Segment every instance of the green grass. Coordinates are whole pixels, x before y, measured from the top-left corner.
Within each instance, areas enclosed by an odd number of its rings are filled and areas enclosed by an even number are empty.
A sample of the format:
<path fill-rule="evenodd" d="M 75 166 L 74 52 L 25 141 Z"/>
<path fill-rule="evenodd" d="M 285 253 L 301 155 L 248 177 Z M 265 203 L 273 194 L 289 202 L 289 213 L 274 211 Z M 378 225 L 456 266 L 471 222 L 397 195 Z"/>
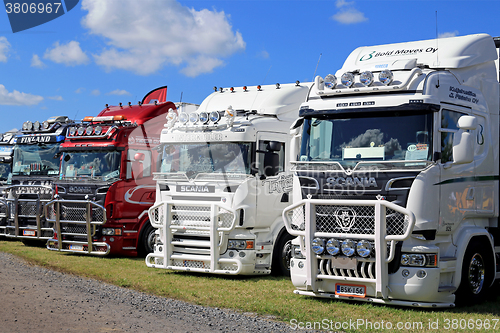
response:
<path fill-rule="evenodd" d="M 333 331 L 358 332 L 489 332 L 496 332 L 500 330 L 500 304 L 497 299 L 475 306 L 442 310 L 429 310 L 387 306 L 313 298 L 293 294 L 294 287 L 289 279 L 271 276 L 257 277 L 222 276 L 177 272 L 148 268 L 142 258 L 105 258 L 54 252 L 41 248 L 24 246 L 21 242 L 0 240 L 0 251 L 10 253 L 33 264 L 63 272 L 96 279 L 120 286 L 160 296 L 168 297 L 200 305 L 232 309 L 242 312 L 248 312 L 271 317 L 279 321 L 314 325 L 318 328 L 327 328 Z M 484 324 L 489 321 L 491 328 L 485 329 Z M 402 330 L 397 327 L 398 321 L 403 325 Z M 479 330 L 479 324 L 484 325 Z"/>

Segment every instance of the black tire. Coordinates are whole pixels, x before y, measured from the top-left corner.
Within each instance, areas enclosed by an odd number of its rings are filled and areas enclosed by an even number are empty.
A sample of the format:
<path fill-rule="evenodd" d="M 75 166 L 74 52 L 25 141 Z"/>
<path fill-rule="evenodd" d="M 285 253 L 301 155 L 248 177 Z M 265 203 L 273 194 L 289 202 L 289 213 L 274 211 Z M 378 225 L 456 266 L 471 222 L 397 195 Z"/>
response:
<path fill-rule="evenodd" d="M 138 255 L 140 256 L 144 256 L 144 257 L 148 254 L 153 252 L 154 250 L 155 238 L 155 228 L 152 227 L 149 221 L 147 221 L 143 227 L 140 236 L 138 244 L 139 245 L 138 250 Z"/>
<path fill-rule="evenodd" d="M 463 262 L 460 285 L 455 294 L 456 296 L 456 305 L 460 306 L 477 304 L 484 301 L 487 298 L 489 290 L 493 277 L 492 252 L 479 242 L 472 241 L 469 245 L 465 253 Z"/>
<path fill-rule="evenodd" d="M 290 277 L 290 263 L 292 252 L 292 246 L 291 241 L 294 237 L 284 230 L 285 231 L 281 232 L 274 248 L 273 253 L 272 268 L 271 270 L 273 275 L 281 276 Z"/>

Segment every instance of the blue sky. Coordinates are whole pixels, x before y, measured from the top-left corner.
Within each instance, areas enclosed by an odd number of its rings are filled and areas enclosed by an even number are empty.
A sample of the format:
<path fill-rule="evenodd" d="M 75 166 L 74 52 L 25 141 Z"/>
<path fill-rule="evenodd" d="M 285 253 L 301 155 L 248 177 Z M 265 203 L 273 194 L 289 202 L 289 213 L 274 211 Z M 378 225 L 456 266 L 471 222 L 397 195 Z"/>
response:
<path fill-rule="evenodd" d="M 74 9 L 55 20 L 25 31 L 13 33 L 6 13 L 0 5 L 0 132 L 20 127 L 25 120 L 42 121 L 52 116 L 63 115 L 76 119 L 98 114 L 106 104 L 136 103 L 149 91 L 160 86 L 168 85 L 167 99 L 174 102 L 181 101 L 200 104 L 211 92 L 214 86 L 220 87 L 312 81 L 315 73 L 324 76 L 339 69 L 350 52 L 359 46 L 374 45 L 436 38 L 436 33 L 441 37 L 483 33 L 500 37 L 500 25 L 498 19 L 500 0 L 480 1 L 476 0 L 424 1 L 395 0 L 391 1 L 302 0 L 288 1 L 275 0 L 187 1 L 155 0 L 81 0 Z"/>

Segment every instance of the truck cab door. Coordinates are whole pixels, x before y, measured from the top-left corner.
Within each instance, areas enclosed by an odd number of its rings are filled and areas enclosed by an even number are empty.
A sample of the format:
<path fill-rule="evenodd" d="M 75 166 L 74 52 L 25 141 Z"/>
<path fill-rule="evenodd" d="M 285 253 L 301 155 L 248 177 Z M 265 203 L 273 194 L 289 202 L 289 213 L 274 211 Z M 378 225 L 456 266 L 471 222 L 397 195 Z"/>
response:
<path fill-rule="evenodd" d="M 288 167 L 289 162 L 288 157 L 287 145 L 288 135 L 264 132 L 258 134 L 257 149 L 257 162 L 258 166 L 257 183 L 257 211 L 256 224 L 265 227 L 269 227 L 281 214 L 284 208 L 290 204 L 291 200 L 290 192 L 292 187 L 292 177 Z"/>

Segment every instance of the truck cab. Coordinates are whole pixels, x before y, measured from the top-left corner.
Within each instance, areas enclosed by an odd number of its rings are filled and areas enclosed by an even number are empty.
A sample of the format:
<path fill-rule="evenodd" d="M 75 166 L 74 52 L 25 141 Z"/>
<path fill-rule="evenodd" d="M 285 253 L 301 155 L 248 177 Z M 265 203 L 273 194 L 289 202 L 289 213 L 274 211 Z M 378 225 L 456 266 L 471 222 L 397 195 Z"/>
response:
<path fill-rule="evenodd" d="M 283 212 L 288 232 L 295 236 L 292 263 L 292 280 L 299 294 L 405 306 L 450 307 L 466 302 L 479 302 L 485 298 L 489 288 L 500 276 L 498 267 L 500 239 L 498 220 L 499 212 L 499 118 L 498 41 L 485 34 L 365 47 L 354 50 L 336 74 L 317 77 L 307 101 L 301 105 L 300 116 L 292 128 L 292 154 L 294 174 L 293 204 Z"/>

